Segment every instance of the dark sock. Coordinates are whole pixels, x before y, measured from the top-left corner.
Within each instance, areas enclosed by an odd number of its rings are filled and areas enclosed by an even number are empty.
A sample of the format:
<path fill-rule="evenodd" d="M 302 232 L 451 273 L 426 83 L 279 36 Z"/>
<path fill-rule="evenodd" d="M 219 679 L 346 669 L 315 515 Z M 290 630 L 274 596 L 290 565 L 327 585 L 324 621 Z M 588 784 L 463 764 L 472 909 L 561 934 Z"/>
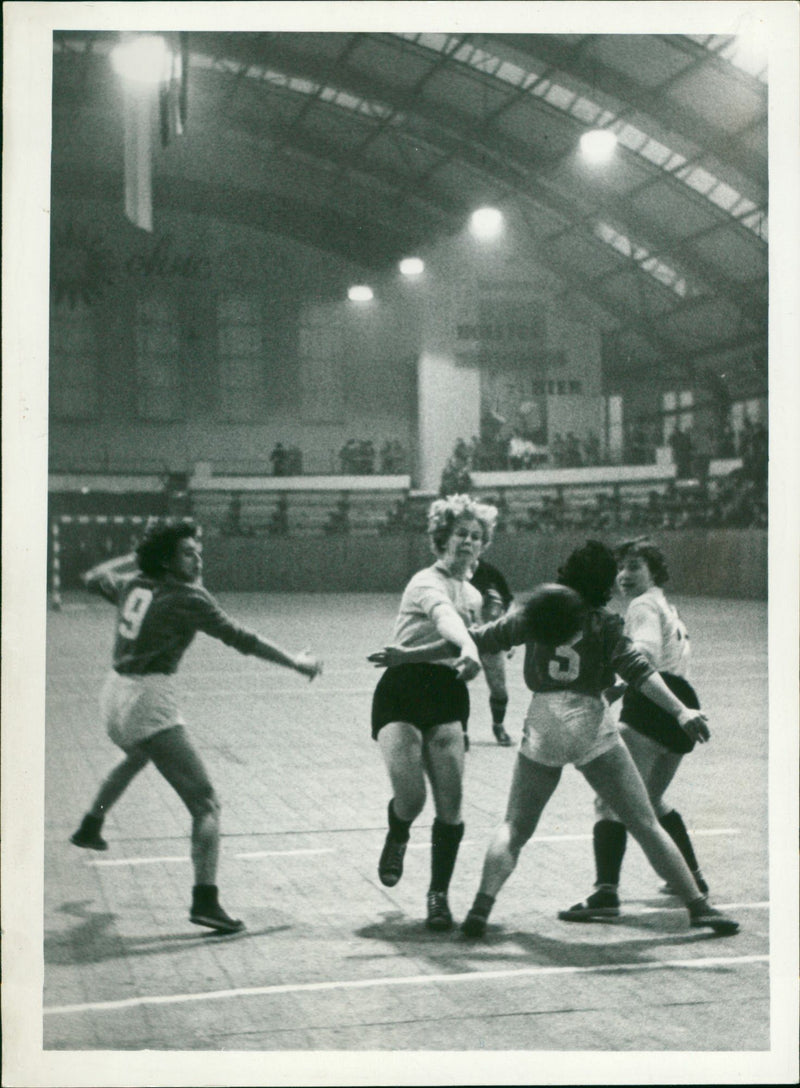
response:
<path fill-rule="evenodd" d="M 508 698 L 498 698 L 490 695 L 489 700 L 489 705 L 492 717 L 492 721 L 494 725 L 500 725 L 504 723 L 508 702 Z"/>
<path fill-rule="evenodd" d="M 625 826 L 621 822 L 604 819 L 595 823 L 593 830 L 593 838 L 596 872 L 596 885 L 610 885 L 615 888 L 619 883 L 621 868 L 626 848 L 627 834 Z"/>
<path fill-rule="evenodd" d="M 660 824 L 669 835 L 679 850 L 691 871 L 694 873 L 698 871 L 699 867 L 689 835 L 681 816 L 675 809 L 658 819 Z"/>
<path fill-rule="evenodd" d="M 208 910 L 218 906 L 218 890 L 217 885 L 211 884 L 196 884 L 193 888 L 193 909 L 200 910 Z"/>
<path fill-rule="evenodd" d="M 103 821 L 103 816 L 97 817 L 87 813 L 83 818 L 80 827 L 80 831 L 91 833 L 99 833 L 102 827 Z"/>
<path fill-rule="evenodd" d="M 396 814 L 394 808 L 393 799 L 389 801 L 388 810 L 388 816 L 389 828 L 391 836 L 397 842 L 404 843 L 409 840 L 411 821 L 401 820 Z"/>
<path fill-rule="evenodd" d="M 486 893 L 478 892 L 470 909 L 470 913 L 476 914 L 484 918 L 488 918 L 496 898 Z"/>
<path fill-rule="evenodd" d="M 450 825 L 435 818 L 433 823 L 432 830 L 431 874 L 430 891 L 436 891 L 447 892 L 454 868 L 460 844 L 464 831 L 464 824 Z"/>

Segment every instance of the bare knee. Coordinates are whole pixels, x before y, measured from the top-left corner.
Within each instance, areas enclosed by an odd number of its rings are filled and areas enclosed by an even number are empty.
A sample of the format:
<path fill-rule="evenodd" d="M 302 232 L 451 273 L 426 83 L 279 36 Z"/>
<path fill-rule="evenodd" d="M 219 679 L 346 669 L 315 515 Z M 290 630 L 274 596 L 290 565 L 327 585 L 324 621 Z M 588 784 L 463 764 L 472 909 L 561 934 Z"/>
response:
<path fill-rule="evenodd" d="M 213 788 L 210 785 L 192 792 L 185 800 L 193 819 L 203 819 L 209 817 L 218 818 L 221 810 L 220 802 Z"/>

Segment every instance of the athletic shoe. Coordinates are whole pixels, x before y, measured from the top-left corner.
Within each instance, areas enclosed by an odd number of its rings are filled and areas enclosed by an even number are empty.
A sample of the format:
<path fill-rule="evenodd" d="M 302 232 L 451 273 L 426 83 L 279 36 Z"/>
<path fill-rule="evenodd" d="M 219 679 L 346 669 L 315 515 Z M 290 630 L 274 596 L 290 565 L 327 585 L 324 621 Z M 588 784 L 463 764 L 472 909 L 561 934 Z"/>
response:
<path fill-rule="evenodd" d="M 710 928 L 717 934 L 721 936 L 735 935 L 739 930 L 739 923 L 723 914 L 718 910 L 706 904 L 695 910 L 689 908 L 691 927 Z"/>
<path fill-rule="evenodd" d="M 505 747 L 513 745 L 513 740 L 507 732 L 502 724 L 495 724 L 492 728 L 496 740 L 498 744 Z"/>
<path fill-rule="evenodd" d="M 106 840 L 102 838 L 98 831 L 88 830 L 81 826 L 70 838 L 70 842 L 79 847 L 99 851 L 105 851 L 109 848 Z"/>
<path fill-rule="evenodd" d="M 232 919 L 218 904 L 205 909 L 192 909 L 190 915 L 190 921 L 196 925 L 205 926 L 220 932 L 229 933 L 235 933 L 244 930 L 245 926 L 244 922 L 238 919 Z"/>
<path fill-rule="evenodd" d="M 699 890 L 705 897 L 709 892 L 709 887 L 700 871 L 692 873 Z M 669 883 L 664 883 L 660 889 L 660 893 L 668 895 L 678 896 L 681 894 Z"/>
<path fill-rule="evenodd" d="M 378 870 L 380 882 L 386 886 L 393 887 L 398 883 L 403 873 L 403 865 L 404 857 L 407 847 L 407 842 L 400 842 L 392 838 L 390 831 L 387 835 L 379 861 Z"/>
<path fill-rule="evenodd" d="M 619 897 L 615 892 L 600 890 L 590 895 L 585 902 L 577 903 L 567 910 L 558 912 L 558 919 L 566 921 L 588 921 L 603 920 L 619 916 Z"/>
<path fill-rule="evenodd" d="M 447 893 L 440 891 L 429 891 L 427 895 L 427 917 L 426 924 L 429 929 L 437 931 L 447 931 L 453 928 L 453 918 L 447 900 Z"/>
<path fill-rule="evenodd" d="M 470 909 L 462 924 L 461 929 L 463 935 L 469 938 L 480 938 L 484 936 L 486 932 L 488 921 L 488 915 L 482 913 L 476 910 L 474 906 Z"/>

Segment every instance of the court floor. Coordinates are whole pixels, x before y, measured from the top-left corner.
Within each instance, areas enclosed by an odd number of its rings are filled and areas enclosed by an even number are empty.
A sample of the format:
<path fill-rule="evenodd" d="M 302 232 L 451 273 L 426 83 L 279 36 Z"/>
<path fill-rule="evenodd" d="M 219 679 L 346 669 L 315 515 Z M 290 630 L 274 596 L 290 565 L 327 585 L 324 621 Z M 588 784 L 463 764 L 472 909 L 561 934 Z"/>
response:
<path fill-rule="evenodd" d="M 73 1051 L 156 1051 L 703 1052 L 764 1051 L 771 1045 L 767 815 L 767 636 L 765 603 L 677 599 L 693 639 L 694 678 L 710 718 L 713 740 L 685 760 L 671 794 L 691 830 L 714 902 L 741 920 L 741 933 L 726 940 L 690 930 L 679 902 L 664 895 L 635 842 L 629 845 L 623 876 L 624 915 L 612 924 L 574 925 L 559 922 L 555 914 L 592 890 L 592 795 L 579 773 L 568 767 L 535 836 L 498 900 L 484 942 L 428 933 L 423 924 L 429 862 L 431 801 L 414 827 L 403 881 L 389 890 L 376 877 L 389 791 L 379 752 L 369 735 L 369 706 L 377 674 L 364 657 L 389 637 L 397 598 L 385 595 L 221 595 L 232 615 L 288 648 L 311 647 L 325 658 L 325 674 L 313 684 L 198 635 L 179 673 L 187 719 L 222 799 L 223 842 L 219 881 L 223 905 L 248 923 L 244 935 L 217 937 L 189 924 L 188 815 L 152 767 L 141 773 L 106 821 L 107 854 L 80 851 L 67 841 L 97 785 L 118 757 L 99 724 L 96 697 L 109 660 L 113 612 L 101 601 L 72 595 L 48 619 L 44 908 L 44 1048 Z M 481 676 L 471 684 L 472 713 L 465 793 L 466 832 L 451 889 L 451 905 L 459 921 L 472 901 L 488 836 L 502 813 L 516 751 L 493 744 L 484 680 Z M 520 652 L 508 664 L 511 698 L 507 727 L 516 740 L 527 701 Z"/>

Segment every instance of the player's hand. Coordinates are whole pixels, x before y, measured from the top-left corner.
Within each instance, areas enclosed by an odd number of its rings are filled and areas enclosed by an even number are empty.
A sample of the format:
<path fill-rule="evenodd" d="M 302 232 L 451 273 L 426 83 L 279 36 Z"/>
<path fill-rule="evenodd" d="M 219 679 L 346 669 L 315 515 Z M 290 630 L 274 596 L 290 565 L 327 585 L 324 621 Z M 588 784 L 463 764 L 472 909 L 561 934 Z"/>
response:
<path fill-rule="evenodd" d="M 311 681 L 323 672 L 323 665 L 322 661 L 311 653 L 309 649 L 302 651 L 295 656 L 294 663 L 295 670 L 306 676 Z"/>
<path fill-rule="evenodd" d="M 513 647 L 507 651 L 506 652 L 506 658 L 507 660 L 511 660 L 514 656 L 516 648 L 514 647 Z"/>
<path fill-rule="evenodd" d="M 691 739 L 700 743 L 704 743 L 709 740 L 711 734 L 707 723 L 707 719 L 705 714 L 698 710 L 692 710 L 687 707 L 685 713 L 681 714 L 678 720 L 680 725 Z"/>
<path fill-rule="evenodd" d="M 481 663 L 469 654 L 464 654 L 455 661 L 449 664 L 461 680 L 468 682 L 474 678 L 481 670 Z"/>
<path fill-rule="evenodd" d="M 391 667 L 401 665 L 407 661 L 408 655 L 406 649 L 400 646 L 389 645 L 380 650 L 368 655 L 367 659 L 377 667 Z"/>

